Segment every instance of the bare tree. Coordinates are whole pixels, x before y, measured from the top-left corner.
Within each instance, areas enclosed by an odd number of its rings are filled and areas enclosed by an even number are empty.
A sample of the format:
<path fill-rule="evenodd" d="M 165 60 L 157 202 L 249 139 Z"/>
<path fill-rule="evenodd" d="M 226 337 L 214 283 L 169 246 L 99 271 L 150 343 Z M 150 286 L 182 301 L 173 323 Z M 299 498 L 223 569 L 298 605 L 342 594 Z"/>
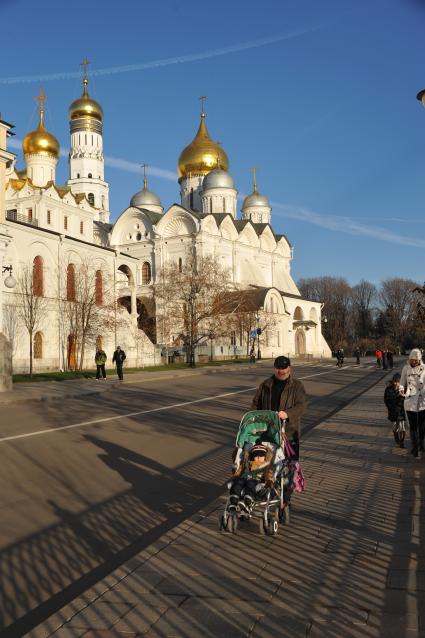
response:
<path fill-rule="evenodd" d="M 26 265 L 20 271 L 17 279 L 17 283 L 15 295 L 16 301 L 16 314 L 28 332 L 29 338 L 29 373 L 32 378 L 33 371 L 33 339 L 35 334 L 41 326 L 47 315 L 49 304 L 49 300 L 43 294 L 43 288 L 42 283 L 38 278 L 38 271 L 31 265 Z"/>
<path fill-rule="evenodd" d="M 393 344 L 397 347 L 401 347 L 404 339 L 408 336 L 413 327 L 417 309 L 417 302 L 415 290 L 417 283 L 409 279 L 397 278 L 393 278 L 382 281 L 379 293 L 379 298 L 382 306 L 381 325 L 381 331 L 391 339 Z"/>
<path fill-rule="evenodd" d="M 361 280 L 358 285 L 353 286 L 351 290 L 353 321 L 354 340 L 364 339 L 372 335 L 374 328 L 374 316 L 376 309 L 374 305 L 377 300 L 377 291 L 376 286 L 365 280 Z"/>
<path fill-rule="evenodd" d="M 351 319 L 350 315 L 351 305 L 351 288 L 345 279 L 341 278 L 325 276 L 316 278 L 306 279 L 300 279 L 298 286 L 303 297 L 315 301 L 323 302 L 324 306 L 323 312 L 326 316 L 327 322 L 323 326 L 323 333 L 326 340 L 334 351 L 339 347 L 346 346 L 351 333 Z"/>
<path fill-rule="evenodd" d="M 210 336 L 212 331 L 215 335 L 219 328 L 220 317 L 226 313 L 227 293 L 230 282 L 230 276 L 228 272 L 214 256 L 199 257 L 190 249 L 186 254 L 180 270 L 174 262 L 168 264 L 159 272 L 155 289 L 155 299 L 159 319 L 157 325 L 164 343 L 173 343 L 182 342 L 185 346 L 189 365 L 194 366 L 196 346 Z"/>
<path fill-rule="evenodd" d="M 61 334 L 68 335 L 66 344 L 68 355 L 67 367 L 74 367 L 80 371 L 83 367 L 86 349 L 89 344 L 95 344 L 98 336 L 114 328 L 115 316 L 115 306 L 113 298 L 113 289 L 110 281 L 88 258 L 77 264 L 69 262 L 63 266 L 61 274 L 63 295 L 61 300 L 63 329 Z M 75 361 L 71 362 L 72 357 Z"/>

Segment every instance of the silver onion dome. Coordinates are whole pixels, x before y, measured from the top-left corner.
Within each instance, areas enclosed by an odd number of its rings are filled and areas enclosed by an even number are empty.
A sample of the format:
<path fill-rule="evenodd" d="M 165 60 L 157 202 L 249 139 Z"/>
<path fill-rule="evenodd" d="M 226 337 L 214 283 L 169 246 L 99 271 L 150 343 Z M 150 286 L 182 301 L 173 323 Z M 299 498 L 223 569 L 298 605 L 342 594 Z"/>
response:
<path fill-rule="evenodd" d="M 158 206 L 162 206 L 159 197 L 154 193 L 148 190 L 144 189 L 134 194 L 131 200 L 130 205 L 136 207 L 145 207 L 151 205 Z"/>
<path fill-rule="evenodd" d="M 270 204 L 267 196 L 263 195 L 257 191 L 255 191 L 248 196 L 243 200 L 242 210 L 253 206 L 270 207 Z"/>
<path fill-rule="evenodd" d="M 206 175 L 203 181 L 202 187 L 203 191 L 213 188 L 226 188 L 233 189 L 235 188 L 234 181 L 230 174 L 224 170 L 217 167 Z"/>

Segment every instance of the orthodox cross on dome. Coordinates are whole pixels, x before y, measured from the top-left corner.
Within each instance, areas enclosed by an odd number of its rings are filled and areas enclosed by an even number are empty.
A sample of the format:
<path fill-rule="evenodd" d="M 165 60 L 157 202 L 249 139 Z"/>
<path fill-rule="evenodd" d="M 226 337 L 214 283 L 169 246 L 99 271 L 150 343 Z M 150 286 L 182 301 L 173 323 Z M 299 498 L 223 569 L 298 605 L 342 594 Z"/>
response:
<path fill-rule="evenodd" d="M 254 192 L 257 192 L 257 188 L 256 173 L 257 169 L 258 168 L 254 167 L 252 169 L 253 174 L 254 186 Z"/>
<path fill-rule="evenodd" d="M 146 191 L 147 189 L 147 183 L 146 172 L 146 168 L 149 166 L 145 163 L 144 162 L 141 166 L 141 167 L 143 170 L 144 177 L 143 182 L 143 190 Z"/>
<path fill-rule="evenodd" d="M 40 92 L 39 96 L 35 97 L 35 101 L 40 103 L 39 104 L 40 122 L 41 125 L 43 123 L 44 107 L 44 102 L 47 98 L 48 100 L 48 95 L 43 94 L 43 90 L 41 84 L 40 86 Z"/>
<path fill-rule="evenodd" d="M 92 63 L 86 58 L 80 63 L 80 67 L 83 67 L 83 77 L 84 91 L 84 95 L 88 94 L 87 93 L 88 78 L 87 75 L 87 66 Z"/>
<path fill-rule="evenodd" d="M 92 63 L 86 58 L 80 63 L 80 67 L 83 67 L 83 76 L 84 80 L 87 80 L 87 66 Z"/>
<path fill-rule="evenodd" d="M 201 105 L 201 116 L 205 116 L 205 110 L 204 108 L 205 104 L 206 99 L 207 101 L 207 96 L 200 96 L 199 101 L 200 99 Z"/>

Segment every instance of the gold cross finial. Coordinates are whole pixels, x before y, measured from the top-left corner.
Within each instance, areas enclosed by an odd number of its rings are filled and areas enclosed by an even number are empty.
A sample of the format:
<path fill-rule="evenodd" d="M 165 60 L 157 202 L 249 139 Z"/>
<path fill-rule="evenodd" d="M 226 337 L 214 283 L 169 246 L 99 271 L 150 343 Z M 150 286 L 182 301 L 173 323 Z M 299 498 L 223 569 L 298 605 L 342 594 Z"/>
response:
<path fill-rule="evenodd" d="M 207 96 L 200 96 L 199 101 L 200 99 L 201 105 L 201 115 L 205 116 L 204 105 L 205 107 L 205 101 L 207 100 Z"/>
<path fill-rule="evenodd" d="M 36 102 L 39 102 L 40 122 L 41 126 L 43 124 L 44 106 L 44 102 L 48 97 L 49 96 L 43 94 L 43 90 L 41 84 L 40 87 L 40 94 L 35 99 Z"/>
<path fill-rule="evenodd" d="M 83 79 L 86 80 L 87 80 L 87 66 L 91 63 L 86 57 L 80 64 L 80 67 L 83 67 Z"/>
<path fill-rule="evenodd" d="M 258 191 L 257 190 L 256 173 L 256 167 L 253 167 L 252 169 L 254 181 L 254 192 Z"/>
<path fill-rule="evenodd" d="M 143 168 L 144 178 L 144 182 L 143 180 L 144 186 L 144 191 L 148 190 L 147 189 L 147 183 L 146 172 L 146 168 L 149 166 L 145 163 L 144 163 L 140 166 Z"/>

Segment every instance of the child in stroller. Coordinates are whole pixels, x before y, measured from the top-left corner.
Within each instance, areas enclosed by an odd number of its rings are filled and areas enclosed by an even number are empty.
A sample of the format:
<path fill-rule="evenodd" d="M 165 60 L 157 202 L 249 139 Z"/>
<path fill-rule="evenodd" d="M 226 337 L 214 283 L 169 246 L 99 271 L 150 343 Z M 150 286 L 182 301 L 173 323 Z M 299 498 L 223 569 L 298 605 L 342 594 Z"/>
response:
<path fill-rule="evenodd" d="M 238 522 L 256 518 L 260 519 L 260 534 L 277 534 L 279 521 L 288 524 L 289 518 L 288 499 L 291 491 L 286 488 L 290 485 L 289 460 L 285 458 L 284 445 L 284 423 L 280 421 L 277 411 L 260 411 L 247 412 L 242 418 L 236 440 L 236 448 L 233 454 L 233 468 L 232 477 L 228 484 L 229 493 L 223 513 L 220 518 L 220 529 L 233 533 L 237 532 Z"/>
<path fill-rule="evenodd" d="M 231 483 L 228 509 L 230 513 L 235 512 L 239 509 L 242 512 L 251 513 L 255 499 L 264 494 L 266 488 L 273 488 L 273 471 L 272 464 L 274 453 L 272 448 L 260 443 L 256 443 L 249 449 L 244 449 L 242 463 L 232 472 L 233 479 Z"/>

